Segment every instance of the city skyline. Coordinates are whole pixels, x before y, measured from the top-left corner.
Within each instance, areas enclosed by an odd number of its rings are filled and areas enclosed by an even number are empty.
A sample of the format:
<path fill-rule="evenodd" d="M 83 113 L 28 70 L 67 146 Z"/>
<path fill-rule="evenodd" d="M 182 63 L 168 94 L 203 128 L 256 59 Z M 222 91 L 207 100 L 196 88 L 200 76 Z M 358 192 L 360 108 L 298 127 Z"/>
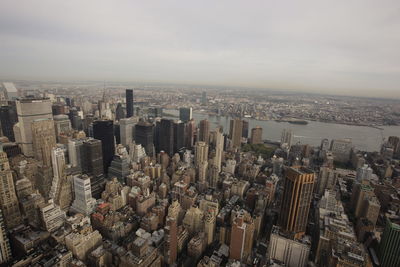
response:
<path fill-rule="evenodd" d="M 1 12 L 0 35 L 2 46 L 0 79 L 52 80 L 69 81 L 102 80 L 120 82 L 126 81 L 154 83 L 193 84 L 216 86 L 234 86 L 345 95 L 399 98 L 400 69 L 397 48 L 400 43 L 397 33 L 400 21 L 397 16 L 400 4 L 394 1 L 356 1 L 326 4 L 315 1 L 307 1 L 296 4 L 265 2 L 256 2 L 252 7 L 247 4 L 222 2 L 217 4 L 208 2 L 196 3 L 165 2 L 151 4 L 143 3 L 121 2 L 117 5 L 97 0 L 96 5 L 71 1 L 67 3 L 56 3 L 45 1 L 38 3 L 25 2 L 22 9 L 20 3 L 5 1 Z"/>

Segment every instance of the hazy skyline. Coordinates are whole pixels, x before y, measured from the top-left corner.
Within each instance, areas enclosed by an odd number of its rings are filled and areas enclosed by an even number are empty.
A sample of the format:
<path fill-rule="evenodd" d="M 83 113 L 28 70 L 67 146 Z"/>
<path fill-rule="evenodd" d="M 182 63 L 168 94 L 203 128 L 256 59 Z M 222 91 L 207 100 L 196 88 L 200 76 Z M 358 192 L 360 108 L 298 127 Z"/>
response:
<path fill-rule="evenodd" d="M 0 79 L 89 80 L 185 83 L 212 85 L 225 85 L 306 91 L 333 94 L 345 94 L 400 98 L 400 2 L 363 0 L 353 1 L 153 1 L 25 1 L 6 1 L 1 2 L 0 15 Z"/>

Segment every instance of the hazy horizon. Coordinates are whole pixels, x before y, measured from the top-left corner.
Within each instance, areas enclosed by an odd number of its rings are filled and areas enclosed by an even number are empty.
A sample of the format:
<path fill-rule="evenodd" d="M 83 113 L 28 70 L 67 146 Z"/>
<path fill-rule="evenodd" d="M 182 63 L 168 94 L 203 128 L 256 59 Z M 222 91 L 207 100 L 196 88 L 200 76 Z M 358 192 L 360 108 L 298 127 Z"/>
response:
<path fill-rule="evenodd" d="M 142 2 L 136 1 L 37 1 L 13 1 L 5 0 L 0 11 L 0 79 L 8 80 L 61 81 L 102 81 L 134 83 L 160 83 L 231 87 L 241 87 L 326 94 L 391 98 L 400 98 L 400 34 L 400 1 L 345 1 L 341 2 L 303 1 L 298 2 L 264 1 L 245 2 L 231 1 L 203 1 L 199 2 L 167 1 Z"/>

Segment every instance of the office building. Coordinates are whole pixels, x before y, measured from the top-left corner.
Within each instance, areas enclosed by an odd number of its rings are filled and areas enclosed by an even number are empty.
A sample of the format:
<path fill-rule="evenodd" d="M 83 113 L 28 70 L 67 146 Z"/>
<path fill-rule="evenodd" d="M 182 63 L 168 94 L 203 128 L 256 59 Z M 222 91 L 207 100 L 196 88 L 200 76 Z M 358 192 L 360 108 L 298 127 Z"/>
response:
<path fill-rule="evenodd" d="M 56 139 L 53 119 L 39 119 L 34 121 L 33 121 L 31 125 L 32 129 L 32 134 L 33 152 L 35 159 L 43 163 L 44 166 L 51 166 L 51 154 L 52 150 L 56 145 Z"/>
<path fill-rule="evenodd" d="M 254 127 L 256 128 L 252 128 L 251 133 L 250 143 L 253 144 L 262 144 L 262 127 L 258 126 Z"/>
<path fill-rule="evenodd" d="M 4 264 L 6 263 L 12 259 L 12 256 L 10 244 L 7 234 L 3 217 L 1 208 L 0 211 L 0 264 Z"/>
<path fill-rule="evenodd" d="M 137 122 L 138 124 L 138 118 L 134 117 L 129 117 L 131 118 L 124 118 L 119 120 L 120 128 L 120 136 L 121 144 L 125 146 L 129 146 L 133 141 L 135 134 L 135 126 Z"/>
<path fill-rule="evenodd" d="M 130 165 L 131 161 L 127 151 L 125 147 L 121 145 L 118 145 L 116 149 L 116 154 L 115 154 L 110 166 L 108 170 L 108 178 L 111 178 L 116 177 L 121 184 L 125 184 L 125 177 L 129 175 L 130 173 Z"/>
<path fill-rule="evenodd" d="M 209 143 L 209 137 L 210 133 L 209 132 L 210 126 L 210 122 L 206 119 L 202 120 L 201 120 L 199 124 L 198 141 L 200 141 L 204 142 Z"/>
<path fill-rule="evenodd" d="M 281 147 L 286 145 L 289 149 L 290 149 L 293 144 L 293 139 L 294 135 L 292 131 L 293 130 L 285 129 L 282 131 L 281 138 Z"/>
<path fill-rule="evenodd" d="M 174 152 L 177 153 L 183 150 L 185 146 L 185 138 L 186 136 L 185 132 L 186 128 L 185 123 L 184 123 L 180 121 L 176 121 L 175 123 L 174 121 Z"/>
<path fill-rule="evenodd" d="M 254 240 L 253 241 L 254 233 L 254 222 L 250 214 L 244 210 L 240 210 L 231 216 L 234 216 L 233 223 L 232 223 L 229 252 L 229 258 L 232 259 L 244 262 L 251 254 L 252 249 Z"/>
<path fill-rule="evenodd" d="M 2 147 L 0 145 L 0 206 L 3 213 L 5 225 L 9 229 L 16 226 L 22 222 L 22 219 L 19 207 L 18 199 L 16 194 L 13 177 L 13 173 L 10 169 L 9 162 L 6 153 L 2 151 Z"/>
<path fill-rule="evenodd" d="M 214 240 L 214 235 L 216 227 L 216 213 L 213 211 L 215 210 L 210 210 L 206 212 L 204 218 L 204 230 L 206 237 L 206 242 L 207 246 L 211 244 Z"/>
<path fill-rule="evenodd" d="M 218 173 L 221 172 L 222 156 L 223 158 L 224 148 L 224 137 L 222 131 L 221 132 L 218 128 L 216 131 L 215 139 L 215 154 L 213 162 L 213 165 L 216 166 Z"/>
<path fill-rule="evenodd" d="M 166 153 L 171 157 L 174 155 L 174 133 L 173 120 L 165 119 L 161 119 L 159 126 L 159 133 L 160 131 L 159 140 L 159 151 L 163 151 Z"/>
<path fill-rule="evenodd" d="M 179 109 L 179 119 L 183 122 L 185 123 L 191 120 L 192 120 L 192 110 L 191 106 L 190 108 L 187 108 L 183 107 Z"/>
<path fill-rule="evenodd" d="M 90 215 L 93 211 L 96 204 L 96 200 L 92 197 L 91 187 L 91 183 L 90 178 L 86 175 L 75 175 L 73 179 L 74 187 L 74 193 L 75 197 L 73 202 L 71 208 L 74 212 L 81 213 L 85 215 Z"/>
<path fill-rule="evenodd" d="M 351 151 L 353 147 L 351 139 L 335 139 L 331 141 L 331 145 L 330 149 L 334 157 L 334 160 L 339 162 L 346 163 L 350 160 Z"/>
<path fill-rule="evenodd" d="M 32 122 L 36 120 L 45 119 L 52 119 L 52 114 L 51 103 L 50 99 L 46 98 L 24 98 L 16 101 L 16 106 L 18 118 L 18 122 L 14 126 L 14 133 L 16 141 L 20 144 L 22 152 L 25 156 L 30 157 L 34 157 L 33 143 L 32 136 Z"/>
<path fill-rule="evenodd" d="M 186 137 L 185 141 L 186 145 L 185 146 L 190 149 L 193 147 L 195 140 L 195 134 L 197 130 L 196 127 L 195 121 L 193 119 L 186 123 Z"/>
<path fill-rule="evenodd" d="M 115 119 L 116 121 L 120 121 L 122 119 L 126 117 L 125 111 L 122 105 L 122 103 L 117 103 L 116 109 L 115 112 Z"/>
<path fill-rule="evenodd" d="M 164 241 L 164 255 L 166 264 L 171 265 L 172 265 L 176 262 L 177 258 L 178 248 L 178 232 L 177 219 L 168 216 L 166 220 L 166 225 L 164 229 L 165 234 Z"/>
<path fill-rule="evenodd" d="M 196 142 L 195 151 L 195 165 L 198 166 L 202 163 L 208 161 L 208 153 L 209 147 L 207 143 L 202 141 L 198 141 L 200 142 Z"/>
<path fill-rule="evenodd" d="M 203 105 L 207 105 L 207 94 L 204 90 L 202 93 L 201 100 L 201 104 Z"/>
<path fill-rule="evenodd" d="M 366 180 L 368 181 L 372 178 L 373 170 L 366 164 L 365 164 L 361 167 L 357 168 L 356 180 L 359 182 L 363 182 L 361 181 Z"/>
<path fill-rule="evenodd" d="M 68 135 L 71 131 L 71 122 L 68 117 L 67 115 L 57 115 L 53 117 L 55 126 L 55 132 L 57 139 L 58 139 L 60 135 Z"/>
<path fill-rule="evenodd" d="M 142 146 L 145 150 L 147 155 L 151 157 L 155 156 L 154 155 L 154 126 L 152 123 L 146 122 L 140 121 L 142 122 L 138 122 L 135 126 L 135 143 L 138 144 L 142 145 Z"/>
<path fill-rule="evenodd" d="M 249 130 L 249 122 L 245 120 L 243 120 L 242 123 L 242 137 L 247 139 L 248 138 Z"/>
<path fill-rule="evenodd" d="M 83 150 L 84 160 L 82 161 L 82 165 L 83 173 L 87 174 L 91 177 L 91 182 L 92 196 L 96 198 L 96 199 L 100 197 L 101 193 L 104 189 L 105 181 L 103 169 L 102 144 L 100 140 L 90 138 L 85 140 L 83 144 Z"/>
<path fill-rule="evenodd" d="M 298 169 L 292 168 L 287 168 L 284 184 L 284 189 L 279 220 L 281 228 L 284 232 L 291 232 L 297 234 L 294 236 L 298 237 L 302 236 L 306 230 L 308 217 L 313 190 L 313 187 L 315 179 L 315 175 L 313 171 L 306 168 L 302 167 Z"/>
<path fill-rule="evenodd" d="M 103 165 L 104 173 L 107 173 L 112 160 L 115 153 L 115 149 L 114 128 L 113 121 L 111 120 L 98 120 L 93 122 L 93 137 L 101 141 L 102 147 Z"/>
<path fill-rule="evenodd" d="M 388 218 L 386 218 L 386 223 L 381 240 L 379 247 L 379 259 L 381 267 L 385 267 L 400 266 L 400 225 L 392 221 Z"/>
<path fill-rule="evenodd" d="M 50 200 L 46 203 L 43 203 L 39 205 L 39 211 L 40 219 L 42 224 L 42 228 L 50 233 L 55 231 L 64 225 L 65 217 L 65 212 L 62 211 L 59 206 L 55 205 L 53 201 L 54 200 Z"/>
<path fill-rule="evenodd" d="M 126 118 L 130 118 L 130 117 L 134 116 L 133 96 L 133 89 L 126 89 Z"/>
<path fill-rule="evenodd" d="M 70 166 L 79 170 L 83 170 L 83 162 L 85 158 L 84 155 L 84 149 L 83 144 L 85 139 L 69 139 L 68 142 L 68 158 Z"/>
<path fill-rule="evenodd" d="M 16 111 L 16 107 L 11 105 L 7 105 L 9 106 L 1 106 L 0 109 L 0 120 L 1 128 L 3 135 L 7 137 L 9 141 L 14 142 L 15 138 L 13 128 L 14 124 L 18 122 L 18 119 Z"/>
<path fill-rule="evenodd" d="M 287 236 L 280 232 L 279 227 L 273 226 L 269 244 L 268 249 L 268 253 L 269 259 L 280 262 L 284 264 L 289 267 L 305 267 L 308 263 L 308 259 L 310 251 L 310 240 L 304 238 L 301 240 L 296 240 Z"/>
<path fill-rule="evenodd" d="M 242 135 L 243 127 L 243 120 L 237 118 L 230 121 L 230 133 L 231 145 L 234 148 L 240 148 L 241 144 Z"/>

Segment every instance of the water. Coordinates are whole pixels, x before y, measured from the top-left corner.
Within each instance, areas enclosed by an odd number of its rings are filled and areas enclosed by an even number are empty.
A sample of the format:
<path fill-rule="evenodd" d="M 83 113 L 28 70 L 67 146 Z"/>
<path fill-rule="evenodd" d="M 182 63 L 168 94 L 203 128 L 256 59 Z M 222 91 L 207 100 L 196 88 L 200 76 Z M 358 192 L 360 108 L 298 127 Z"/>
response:
<path fill-rule="evenodd" d="M 351 138 L 353 143 L 357 149 L 364 151 L 379 151 L 382 143 L 382 138 L 386 138 L 390 136 L 400 136 L 400 126 L 382 126 L 382 131 L 378 129 L 370 127 L 339 124 L 310 121 L 307 125 L 291 124 L 286 122 L 266 121 L 262 121 L 249 118 L 244 120 L 249 121 L 249 134 L 250 136 L 251 129 L 258 125 L 263 128 L 263 139 L 266 139 L 274 141 L 280 141 L 281 133 L 284 129 L 291 129 L 294 134 L 294 141 L 303 144 L 309 144 L 314 146 L 318 146 L 323 138 L 336 139 Z M 222 116 L 212 116 L 194 111 L 193 116 L 197 124 L 200 120 L 207 119 L 211 122 L 211 130 L 221 124 L 226 134 L 229 130 L 230 117 Z M 180 112 L 177 110 L 164 110 L 164 112 L 178 116 Z"/>

